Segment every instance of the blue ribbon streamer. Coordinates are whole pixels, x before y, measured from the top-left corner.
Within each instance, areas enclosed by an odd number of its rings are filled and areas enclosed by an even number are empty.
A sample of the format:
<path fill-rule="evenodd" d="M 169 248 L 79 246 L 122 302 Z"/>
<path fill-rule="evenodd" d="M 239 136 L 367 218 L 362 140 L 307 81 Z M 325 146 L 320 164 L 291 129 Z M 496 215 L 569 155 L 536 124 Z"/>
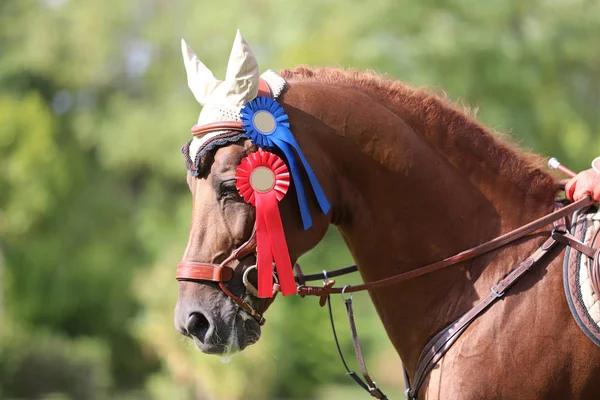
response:
<path fill-rule="evenodd" d="M 289 128 L 289 118 L 277 101 L 266 97 L 257 97 L 253 102 L 248 102 L 241 111 L 241 118 L 246 135 L 255 144 L 261 148 L 271 149 L 275 147 L 281 150 L 286 157 L 296 190 L 299 207 L 304 229 L 308 229 L 313 225 L 304 188 L 302 182 L 298 164 L 294 156 L 297 154 L 305 170 L 320 208 L 325 215 L 330 209 L 330 205 L 316 177 Z M 275 122 L 272 132 L 265 132 L 255 126 L 254 117 L 258 112 L 268 112 Z"/>

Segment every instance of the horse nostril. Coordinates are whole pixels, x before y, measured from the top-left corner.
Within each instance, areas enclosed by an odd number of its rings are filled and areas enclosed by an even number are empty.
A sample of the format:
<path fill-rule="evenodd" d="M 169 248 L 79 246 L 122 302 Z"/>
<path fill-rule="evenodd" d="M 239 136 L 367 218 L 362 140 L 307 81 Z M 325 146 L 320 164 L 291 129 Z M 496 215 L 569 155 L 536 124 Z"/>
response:
<path fill-rule="evenodd" d="M 208 320 L 202 313 L 194 312 L 188 317 L 187 324 L 187 330 L 189 334 L 197 338 L 200 342 L 204 343 L 207 333 L 211 326 L 210 322 Z"/>

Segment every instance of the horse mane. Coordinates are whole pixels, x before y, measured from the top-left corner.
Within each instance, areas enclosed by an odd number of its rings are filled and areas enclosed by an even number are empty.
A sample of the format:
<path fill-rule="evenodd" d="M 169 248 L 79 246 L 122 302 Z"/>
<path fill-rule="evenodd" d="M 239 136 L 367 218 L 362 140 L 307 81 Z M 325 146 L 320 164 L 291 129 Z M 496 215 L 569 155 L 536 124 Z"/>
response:
<path fill-rule="evenodd" d="M 453 105 L 445 95 L 441 96 L 430 92 L 423 88 L 414 88 L 402 82 L 384 78 L 374 73 L 332 68 L 312 68 L 300 66 L 295 68 L 280 71 L 280 75 L 287 80 L 293 80 L 303 82 L 316 82 L 326 84 L 351 87 L 359 90 L 378 101 L 406 121 L 409 125 L 438 151 L 445 150 L 442 154 L 456 167 L 468 173 L 477 174 L 478 167 L 485 165 L 498 174 L 511 180 L 525 192 L 543 193 L 556 192 L 557 188 L 554 178 L 545 171 L 545 160 L 540 156 L 523 151 L 504 134 L 489 130 L 475 120 L 466 107 Z M 464 154 L 471 154 L 476 158 L 472 165 L 465 165 Z M 458 151 L 447 151 L 453 148 Z"/>

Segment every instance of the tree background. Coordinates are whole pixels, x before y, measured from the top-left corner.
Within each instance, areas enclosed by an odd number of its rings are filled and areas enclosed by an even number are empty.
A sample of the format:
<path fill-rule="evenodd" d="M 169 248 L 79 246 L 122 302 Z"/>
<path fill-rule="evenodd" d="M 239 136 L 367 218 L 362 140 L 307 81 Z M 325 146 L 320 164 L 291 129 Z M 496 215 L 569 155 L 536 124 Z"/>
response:
<path fill-rule="evenodd" d="M 1 0 L 0 5 L 0 399 L 364 399 L 344 374 L 333 344 L 325 309 L 317 307 L 314 299 L 280 298 L 268 313 L 269 321 L 260 342 L 225 364 L 219 358 L 200 354 L 190 341 L 181 339 L 171 324 L 177 289 L 173 273 L 187 241 L 191 204 L 180 147 L 189 137 L 189 129 L 196 119 L 200 108 L 187 88 L 179 43 L 183 36 L 218 77 L 223 75 L 236 27 L 252 42 L 263 71 L 303 64 L 374 70 L 435 91 L 443 90 L 452 98 L 478 108 L 478 118 L 494 129 L 511 133 L 525 148 L 560 159 L 574 169 L 587 168 L 591 159 L 600 153 L 600 51 L 600 0 L 423 0 L 418 2 L 405 0 L 202 1 L 130 0 Z M 366 295 L 356 296 L 358 327 L 371 371 L 391 399 L 402 398 L 401 366 Z M 301 261 L 308 272 L 344 266 L 352 262 L 339 236 L 332 230 L 324 242 Z M 341 301 L 333 300 L 345 351 L 352 360 L 351 344 Z"/>

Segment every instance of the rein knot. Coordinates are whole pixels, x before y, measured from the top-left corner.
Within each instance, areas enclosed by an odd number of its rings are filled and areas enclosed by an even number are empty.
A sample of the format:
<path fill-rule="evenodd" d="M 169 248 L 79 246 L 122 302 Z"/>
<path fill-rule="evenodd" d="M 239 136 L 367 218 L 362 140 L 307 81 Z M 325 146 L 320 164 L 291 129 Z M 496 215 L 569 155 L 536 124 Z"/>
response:
<path fill-rule="evenodd" d="M 320 297 L 319 303 L 321 307 L 325 306 L 327 299 L 331 293 L 331 289 L 335 284 L 335 280 L 329 280 L 323 287 L 313 286 L 298 286 L 297 290 L 299 295 L 302 297 L 309 296 L 316 296 Z"/>

